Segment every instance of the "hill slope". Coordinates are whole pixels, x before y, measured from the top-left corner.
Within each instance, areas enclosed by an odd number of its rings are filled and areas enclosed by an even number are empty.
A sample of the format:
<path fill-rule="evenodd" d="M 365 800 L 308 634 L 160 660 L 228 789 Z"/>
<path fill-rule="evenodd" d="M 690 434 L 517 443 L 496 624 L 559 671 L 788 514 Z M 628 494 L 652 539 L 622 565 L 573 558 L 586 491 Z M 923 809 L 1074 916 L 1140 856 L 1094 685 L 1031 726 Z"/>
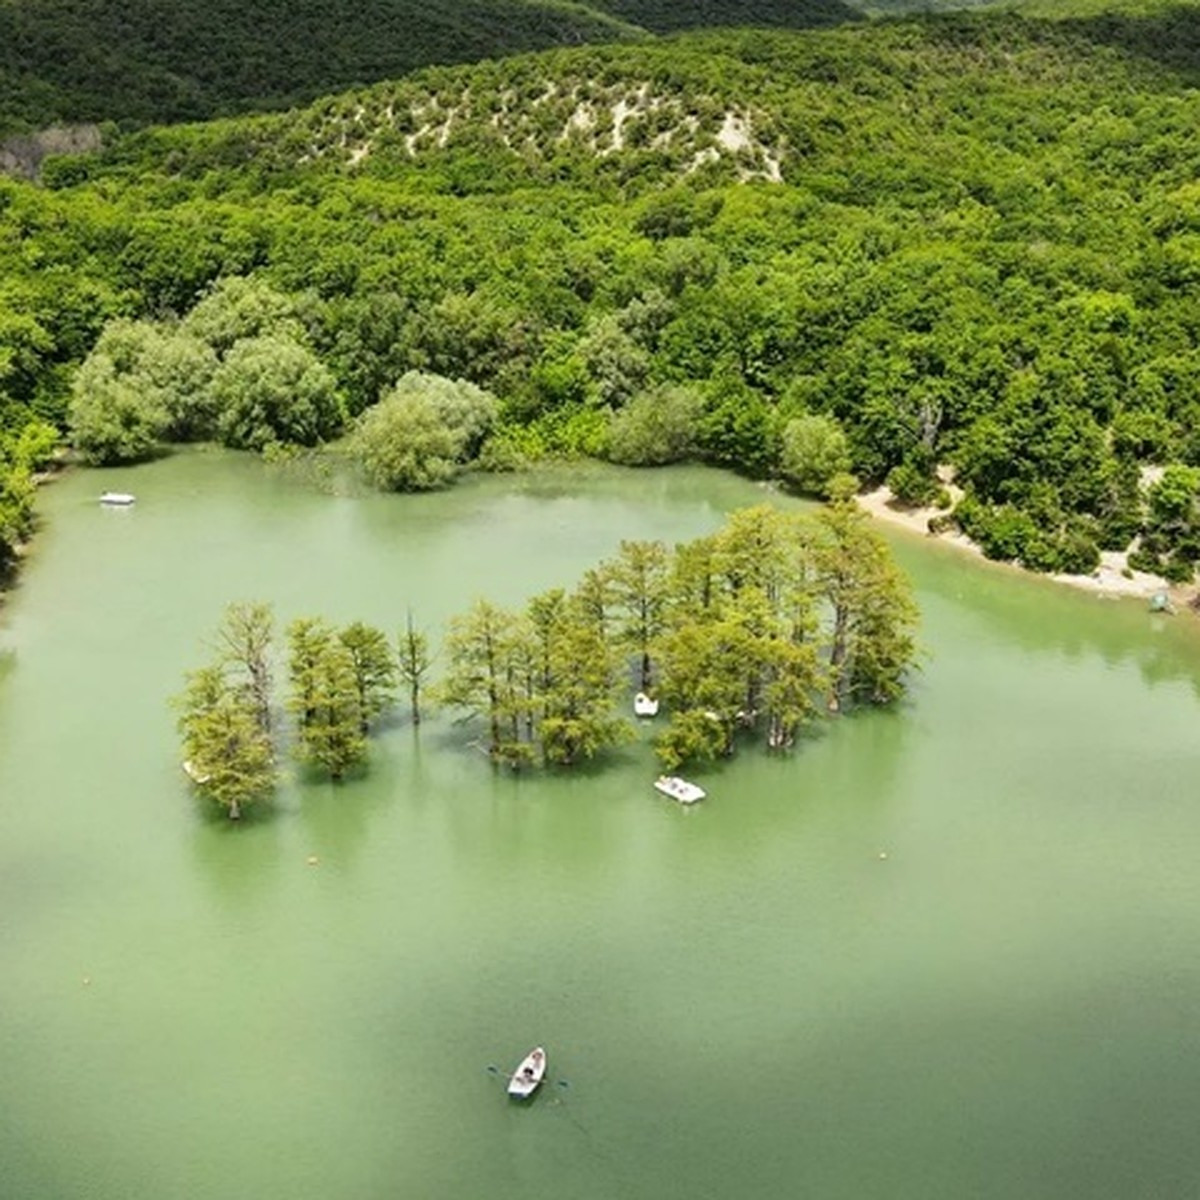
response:
<path fill-rule="evenodd" d="M 0 134 L 61 121 L 131 120 L 144 123 L 202 119 L 218 113 L 282 107 L 351 86 L 399 76 L 424 65 L 468 62 L 526 50 L 586 42 L 626 40 L 702 26 L 758 25 L 797 28 L 840 22 L 856 15 L 840 0 L 465 0 L 431 3 L 425 0 L 173 0 L 0 0 Z"/>
<path fill-rule="evenodd" d="M 949 181 L 1030 168 L 1098 108 L 1128 112 L 1131 93 L 1153 95 L 1195 87 L 1200 80 L 1200 8 L 1186 5 L 1047 21 L 1014 13 L 954 14 L 798 35 L 763 31 L 706 32 L 630 45 L 577 48 L 418 73 L 280 114 L 147 130 L 115 142 L 103 157 L 76 166 L 97 175 L 115 171 L 134 180 L 159 172 L 192 179 L 214 170 L 277 187 L 315 173 L 347 170 L 460 195 L 506 191 L 553 182 L 640 192 L 677 182 L 786 181 L 851 200 L 873 172 L 885 170 L 896 202 L 945 193 Z M 1122 151 L 1132 161 L 1139 149 L 1133 143 Z"/>
<path fill-rule="evenodd" d="M 674 439 L 645 448 L 662 408 L 675 420 L 685 453 L 766 476 L 787 469 L 789 429 L 802 416 L 837 423 L 856 474 L 921 500 L 937 494 L 936 465 L 952 463 L 965 494 L 956 518 L 991 553 L 1043 569 L 1084 570 L 1140 533 L 1142 562 L 1186 579 L 1200 555 L 1200 113 L 1197 4 L 1144 4 L 1101 13 L 1085 2 L 1069 21 L 980 12 L 798 32 L 691 33 L 619 46 L 582 47 L 421 73 L 282 114 L 144 131 L 116 139 L 103 156 L 52 160 L 45 188 L 0 182 L 0 423 L 64 415 L 73 369 L 112 316 L 167 318 L 139 336 L 155 346 L 223 275 L 256 275 L 247 288 L 283 291 L 354 413 L 368 406 L 406 369 L 430 370 L 490 387 L 504 402 L 506 441 L 497 452 L 588 451 L 641 462 L 680 452 Z M 1143 467 L 1169 467 L 1149 505 L 1139 490 Z M 251 291 L 247 317 L 281 310 L 280 298 Z M 138 391 L 122 384 L 112 399 L 135 405 Z"/>

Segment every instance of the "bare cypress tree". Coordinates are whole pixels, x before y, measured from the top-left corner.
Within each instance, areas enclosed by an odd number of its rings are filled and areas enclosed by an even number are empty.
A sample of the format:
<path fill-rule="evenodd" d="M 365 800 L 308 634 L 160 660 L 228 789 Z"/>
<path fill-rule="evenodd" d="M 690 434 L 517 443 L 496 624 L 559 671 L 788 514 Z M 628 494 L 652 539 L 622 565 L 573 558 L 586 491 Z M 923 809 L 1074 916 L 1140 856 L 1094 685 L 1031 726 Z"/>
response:
<path fill-rule="evenodd" d="M 219 662 L 222 667 L 244 676 L 241 682 L 252 702 L 258 723 L 265 732 L 271 726 L 270 704 L 272 683 L 270 659 L 274 621 L 272 606 L 259 602 L 234 602 L 227 606 L 217 633 L 217 646 Z"/>
<path fill-rule="evenodd" d="M 420 697 L 422 683 L 432 664 L 433 660 L 426 635 L 414 627 L 411 611 L 407 616 L 405 629 L 399 636 L 398 666 L 400 678 L 407 686 L 414 725 L 419 725 L 421 720 Z"/>

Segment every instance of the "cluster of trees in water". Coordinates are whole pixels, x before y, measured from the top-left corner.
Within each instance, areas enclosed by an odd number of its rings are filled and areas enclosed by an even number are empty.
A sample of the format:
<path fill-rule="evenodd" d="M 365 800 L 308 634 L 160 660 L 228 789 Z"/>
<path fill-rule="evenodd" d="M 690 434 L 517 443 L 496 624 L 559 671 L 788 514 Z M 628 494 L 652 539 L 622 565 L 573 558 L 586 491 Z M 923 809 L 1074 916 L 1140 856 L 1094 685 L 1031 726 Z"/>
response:
<path fill-rule="evenodd" d="M 655 541 L 623 541 L 616 556 L 587 571 L 573 590 L 551 589 L 512 612 L 483 599 L 452 620 L 443 647 L 443 675 L 430 690 L 432 700 L 481 723 L 482 745 L 493 762 L 513 767 L 579 764 L 633 736 L 621 708 L 635 686 L 659 701 L 668 720 L 654 743 L 665 766 L 732 755 L 740 743 L 757 738 L 771 750 L 786 750 L 819 714 L 896 700 L 914 663 L 916 610 L 907 581 L 857 505 L 845 494 L 812 515 L 788 514 L 766 504 L 733 513 L 718 532 L 672 548 Z M 320 619 L 303 618 L 287 626 L 287 711 L 294 721 L 293 753 L 336 778 L 366 762 L 367 735 L 395 701 L 397 683 L 405 684 L 414 721 L 420 721 L 423 684 L 434 660 L 426 637 L 409 623 L 394 649 L 383 632 L 357 622 L 339 631 Z M 271 680 L 272 615 L 267 605 L 231 605 L 220 628 L 216 662 L 190 674 L 179 704 L 185 759 L 198 786 L 237 817 L 245 803 L 270 794 L 278 780 Z"/>
<path fill-rule="evenodd" d="M 717 533 L 669 549 L 660 542 L 624 541 L 617 556 L 586 572 L 573 591 L 556 589 L 534 597 L 516 613 L 482 600 L 452 622 L 446 642 L 446 674 L 439 687 L 442 700 L 481 719 L 487 729 L 486 746 L 494 760 L 514 765 L 539 762 L 569 766 L 627 738 L 630 724 L 618 715 L 615 698 L 630 691 L 629 664 L 635 662 L 636 684 L 666 708 L 667 724 L 654 743 L 666 767 L 733 754 L 740 740 L 757 736 L 771 749 L 787 749 L 822 707 L 839 712 L 856 703 L 888 703 L 902 694 L 905 674 L 913 663 L 916 612 L 906 580 L 854 501 L 843 496 L 811 516 L 784 513 L 765 505 L 735 512 Z"/>
<path fill-rule="evenodd" d="M 407 684 L 414 722 L 420 720 L 420 688 L 431 662 L 426 636 L 409 622 L 393 648 L 385 632 L 357 621 L 339 630 L 320 617 L 297 618 L 285 628 L 288 688 L 283 710 L 293 718 L 290 731 L 279 728 L 274 683 L 275 618 L 269 604 L 240 602 L 229 605 L 216 634 L 214 660 L 187 675 L 184 691 L 175 699 L 186 770 L 199 788 L 237 819 L 246 805 L 269 796 L 278 786 L 280 747 L 287 732 L 291 753 L 300 761 L 338 780 L 367 760 L 367 740 L 376 721 L 393 704 L 398 683 Z"/>
<path fill-rule="evenodd" d="M 1200 385 L 1196 294 L 1200 255 L 1195 38 L 1186 7 L 1165 6 L 1093 20 L 1034 21 L 1007 14 L 973 14 L 808 33 L 689 35 L 671 43 L 573 51 L 436 73 L 284 115 L 118 138 L 106 156 L 49 163 L 46 188 L 0 183 L 0 425 L 11 433 L 36 420 L 83 433 L 157 395 L 146 451 L 161 438 L 212 435 L 242 446 L 320 439 L 351 428 L 387 394 L 402 392 L 369 429 L 424 429 L 429 470 L 380 450 L 370 473 L 392 487 L 442 481 L 467 460 L 501 468 L 546 455 L 590 454 L 646 464 L 691 457 L 820 491 L 842 466 L 912 502 L 944 502 L 937 468 L 950 465 L 965 496 L 948 516 L 993 555 L 1044 570 L 1091 570 L 1101 550 L 1140 546 L 1134 564 L 1190 579 L 1200 550 Z M 690 166 L 659 142 L 658 121 L 715 123 L 735 109 L 779 160 L 782 183 L 736 182 L 753 163 L 735 151 Z M 630 97 L 621 146 L 598 154 L 556 124 L 585 83 Z M 219 344 L 204 329 L 204 315 L 239 290 L 285 297 L 277 325 Z M 477 108 L 410 155 L 402 131 L 380 123 L 420 94 L 450 112 L 468 92 Z M 503 144 L 490 117 L 520 107 L 532 132 L 523 148 Z M 171 380 L 199 380 L 185 428 L 165 400 Z M 120 360 L 130 339 L 146 365 L 132 390 Z M 280 395 L 304 398 L 302 420 L 277 401 Z M 349 152 L 375 138 L 370 154 L 352 167 Z"/>

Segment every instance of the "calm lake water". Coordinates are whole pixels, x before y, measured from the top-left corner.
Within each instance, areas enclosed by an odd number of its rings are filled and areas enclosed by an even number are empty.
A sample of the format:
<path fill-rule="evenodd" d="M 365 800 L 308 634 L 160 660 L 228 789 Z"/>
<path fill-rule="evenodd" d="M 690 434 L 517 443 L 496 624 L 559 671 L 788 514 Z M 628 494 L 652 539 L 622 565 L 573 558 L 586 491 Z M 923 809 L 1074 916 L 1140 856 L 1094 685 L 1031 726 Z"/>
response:
<path fill-rule="evenodd" d="M 44 533 L 0 620 L 0 1188 L 4 1200 L 458 1197 L 809 1197 L 831 1200 L 1194 1198 L 1200 1191 L 1195 1103 L 1200 1091 L 1200 638 L 1193 618 L 1149 616 L 1142 604 L 1098 600 L 909 538 L 895 543 L 923 608 L 924 670 L 903 707 L 830 723 L 788 760 L 751 755 L 698 775 L 711 798 L 689 811 L 656 796 L 648 746 L 578 775 L 516 778 L 494 772 L 449 723 L 392 727 L 377 744 L 370 777 L 338 787 L 289 778 L 270 817 L 232 827 L 190 799 L 167 704 L 230 599 L 271 600 L 281 621 L 312 613 L 399 629 L 409 608 L 431 630 L 480 594 L 509 602 L 574 578 L 626 536 L 680 540 L 716 527 L 725 511 L 764 498 L 758 486 L 699 468 L 640 473 L 594 468 L 470 481 L 440 496 L 352 496 L 246 457 L 199 451 L 130 471 L 73 474 L 43 491 Z M 524 1109 L 509 1104 L 488 1064 L 508 1069 L 536 1042 L 549 1047 L 553 1084 Z M 136 491 L 136 509 L 105 512 L 95 502 L 102 489 Z"/>

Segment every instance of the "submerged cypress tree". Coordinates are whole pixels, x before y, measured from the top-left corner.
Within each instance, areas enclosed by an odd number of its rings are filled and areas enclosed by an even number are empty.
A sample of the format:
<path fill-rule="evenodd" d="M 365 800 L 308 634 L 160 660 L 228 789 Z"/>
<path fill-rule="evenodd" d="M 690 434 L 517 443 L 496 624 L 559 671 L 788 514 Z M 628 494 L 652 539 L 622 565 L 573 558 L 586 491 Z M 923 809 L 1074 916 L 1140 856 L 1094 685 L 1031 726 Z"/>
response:
<path fill-rule="evenodd" d="M 575 594 L 554 590 L 534 598 L 520 615 L 482 601 L 452 624 L 446 647 L 450 670 L 440 692 L 446 703 L 488 721 L 488 751 L 494 760 L 516 766 L 537 761 L 567 765 L 592 757 L 629 734 L 616 706 L 625 683 L 654 688 L 670 720 L 656 742 L 665 765 L 732 754 L 743 737 L 758 736 L 770 750 L 786 750 L 821 710 L 842 711 L 854 703 L 887 703 L 900 696 L 915 655 L 916 609 L 906 580 L 854 501 L 838 499 L 814 516 L 784 513 L 766 504 L 733 513 L 717 533 L 668 550 L 659 543 L 625 542 L 617 558 L 589 571 Z"/>

